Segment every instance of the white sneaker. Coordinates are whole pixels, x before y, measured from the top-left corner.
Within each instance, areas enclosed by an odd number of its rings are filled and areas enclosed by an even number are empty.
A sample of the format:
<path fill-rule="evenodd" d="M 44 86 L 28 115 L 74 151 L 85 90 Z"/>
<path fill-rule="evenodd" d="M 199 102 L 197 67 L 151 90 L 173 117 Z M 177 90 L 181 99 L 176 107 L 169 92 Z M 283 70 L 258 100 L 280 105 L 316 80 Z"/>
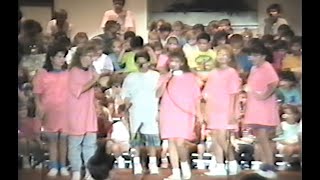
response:
<path fill-rule="evenodd" d="M 261 161 L 252 161 L 252 163 L 251 170 L 255 170 L 253 171 L 259 170 L 262 163 Z"/>
<path fill-rule="evenodd" d="M 185 165 L 181 165 L 181 171 L 183 180 L 184 179 L 191 179 L 192 173 L 191 172 L 190 165 L 188 164 L 183 164 Z"/>
<path fill-rule="evenodd" d="M 205 164 L 204 163 L 202 160 L 199 160 L 197 164 L 197 169 L 200 170 L 205 170 L 206 168 Z"/>
<path fill-rule="evenodd" d="M 47 176 L 48 176 L 52 177 L 57 176 L 58 172 L 59 172 L 58 169 L 54 168 L 51 168 L 48 173 Z"/>
<path fill-rule="evenodd" d="M 173 175 L 168 176 L 170 177 L 164 178 L 164 180 L 182 180 L 180 176 L 172 174 Z"/>
<path fill-rule="evenodd" d="M 30 169 L 31 167 L 29 160 L 29 157 L 23 157 L 23 168 L 26 169 Z"/>
<path fill-rule="evenodd" d="M 211 171 L 204 173 L 205 175 L 210 176 L 227 176 L 227 172 L 224 166 L 224 164 L 216 164 L 218 165 L 214 168 L 209 170 Z"/>
<path fill-rule="evenodd" d="M 72 179 L 70 180 L 81 180 L 81 175 L 79 171 L 74 171 L 72 174 Z"/>
<path fill-rule="evenodd" d="M 159 174 L 159 169 L 156 164 L 152 164 L 152 165 L 149 164 L 150 175 L 151 174 Z"/>
<path fill-rule="evenodd" d="M 67 168 L 66 167 L 62 167 L 61 169 L 60 167 L 60 172 L 61 176 L 69 176 L 70 174 Z"/>
<path fill-rule="evenodd" d="M 124 169 L 125 167 L 125 159 L 123 157 L 119 157 L 118 159 L 117 157 L 118 168 L 120 169 Z"/>
<path fill-rule="evenodd" d="M 143 173 L 143 169 L 141 165 L 142 164 L 138 164 L 134 165 L 134 175 L 139 175 Z"/>
<path fill-rule="evenodd" d="M 240 172 L 240 168 L 237 162 L 238 161 L 230 161 L 229 164 L 229 175 L 235 175 L 239 173 Z M 228 167 L 228 164 L 227 165 Z"/>
<path fill-rule="evenodd" d="M 265 171 L 260 170 L 256 171 L 256 173 L 263 177 L 270 179 L 276 179 L 277 178 L 277 174 L 273 171 Z"/>

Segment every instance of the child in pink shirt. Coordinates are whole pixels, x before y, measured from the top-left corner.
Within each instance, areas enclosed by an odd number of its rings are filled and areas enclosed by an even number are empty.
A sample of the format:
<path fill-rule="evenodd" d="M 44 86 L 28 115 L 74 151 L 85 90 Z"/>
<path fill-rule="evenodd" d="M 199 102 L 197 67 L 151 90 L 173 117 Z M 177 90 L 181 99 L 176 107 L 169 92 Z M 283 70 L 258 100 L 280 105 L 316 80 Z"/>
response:
<path fill-rule="evenodd" d="M 70 161 L 72 172 L 72 180 L 81 180 L 80 172 L 82 164 L 81 154 L 83 154 L 83 158 L 85 165 L 86 165 L 90 157 L 94 154 L 96 147 L 97 125 L 97 116 L 95 106 L 95 98 L 93 86 L 96 84 L 100 77 L 94 70 L 92 66 L 93 61 L 97 59 L 97 50 L 94 44 L 89 42 L 77 48 L 76 52 L 70 65 L 69 77 L 66 102 L 67 100 L 68 122 L 66 130 L 69 136 L 69 142 L 68 146 L 69 150 L 68 157 Z M 90 173 L 86 170 L 86 179 L 91 177 Z"/>
<path fill-rule="evenodd" d="M 169 143 L 169 151 L 171 164 L 173 169 L 172 171 L 172 175 L 165 179 L 181 179 L 179 164 L 179 158 L 180 160 L 183 179 L 187 179 L 191 178 L 191 173 L 190 166 L 188 162 L 189 155 L 187 149 L 186 142 L 194 140 L 195 138 L 194 127 L 195 129 L 196 115 L 198 119 L 202 124 L 202 118 L 200 108 L 200 96 L 201 98 L 200 88 L 197 82 L 197 78 L 189 69 L 186 58 L 179 53 L 171 53 L 169 63 L 170 69 L 174 72 L 163 75 L 162 79 L 160 79 L 159 87 L 157 92 L 157 96 L 162 97 L 160 108 L 160 131 L 161 139 L 164 140 L 168 139 Z"/>
<path fill-rule="evenodd" d="M 37 118 L 43 120 L 43 125 L 46 136 L 49 142 L 50 166 L 49 165 L 50 170 L 47 176 L 56 176 L 60 170 L 61 176 L 69 176 L 69 173 L 66 167 L 67 145 L 67 138 L 65 131 L 67 119 L 66 114 L 66 91 L 68 78 L 68 74 L 66 70 L 67 66 L 66 65 L 65 57 L 68 51 L 60 45 L 49 46 L 46 56 L 46 60 L 43 69 L 39 70 L 33 80 L 35 99 L 36 104 Z"/>
<path fill-rule="evenodd" d="M 168 72 L 169 54 L 170 53 L 175 52 L 181 50 L 181 46 L 179 45 L 179 41 L 177 37 L 173 36 L 167 39 L 166 44 L 164 50 L 165 51 L 164 53 L 159 55 L 156 68 L 161 74 Z"/>
<path fill-rule="evenodd" d="M 254 66 L 252 68 L 248 78 L 247 85 L 245 89 L 247 92 L 247 97 L 246 110 L 244 119 L 244 123 L 251 128 L 256 136 L 257 140 L 257 145 L 264 157 L 262 160 L 263 164 L 258 172 L 261 175 L 268 178 L 275 178 L 276 176 L 274 164 L 274 158 L 272 145 L 270 139 L 274 136 L 275 128 L 279 125 L 280 121 L 279 117 L 279 113 L 275 91 L 278 85 L 279 79 L 274 69 L 270 63 L 266 61 L 270 54 L 268 50 L 261 41 L 257 41 L 254 47 L 247 49 L 249 56 L 249 58 L 252 62 Z"/>
<path fill-rule="evenodd" d="M 217 163 L 216 167 L 212 167 L 208 173 L 205 174 L 212 176 L 223 176 L 227 175 L 224 162 L 223 153 L 228 155 L 227 160 L 229 161 L 230 171 L 230 175 L 234 175 L 238 173 L 238 165 L 235 159 L 234 154 L 230 147 L 228 150 L 228 144 L 227 140 L 231 130 L 235 130 L 237 126 L 236 115 L 236 101 L 237 95 L 240 89 L 241 81 L 239 75 L 236 70 L 231 65 L 235 65 L 235 61 L 232 46 L 222 45 L 217 47 L 217 58 L 216 65 L 215 69 L 211 71 L 209 75 L 203 91 L 203 95 L 206 101 L 206 113 L 207 129 L 211 130 L 212 139 L 217 142 L 216 147 L 222 149 L 221 153 L 215 153 Z"/>

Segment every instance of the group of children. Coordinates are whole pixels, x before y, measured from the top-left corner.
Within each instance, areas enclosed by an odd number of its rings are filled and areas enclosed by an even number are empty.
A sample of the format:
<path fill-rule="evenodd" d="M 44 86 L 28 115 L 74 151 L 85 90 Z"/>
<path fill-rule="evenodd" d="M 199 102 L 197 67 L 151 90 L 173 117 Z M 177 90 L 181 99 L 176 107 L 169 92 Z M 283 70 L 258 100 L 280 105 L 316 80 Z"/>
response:
<path fill-rule="evenodd" d="M 115 21 L 106 21 L 104 33 L 89 40 L 85 32 L 78 32 L 71 43 L 65 43 L 66 37 L 59 37 L 47 47 L 45 65 L 32 77 L 20 66 L 18 76 L 20 153 L 25 155 L 25 165 L 30 151 L 30 144 L 35 143 L 42 144 L 40 134 L 43 133 L 48 145 L 50 161 L 48 176 L 55 176 L 59 173 L 63 176 L 68 176 L 67 158 L 71 166 L 72 180 L 79 180 L 81 176 L 80 172 L 83 158 L 86 167 L 96 148 L 96 142 L 100 139 L 106 142 L 106 152 L 115 156 L 118 168 L 125 168 L 124 152 L 133 153 L 133 174 L 143 174 L 143 169 L 141 156 L 145 152 L 149 155 L 148 166 L 151 174 L 159 174 L 159 158 L 163 168 L 172 167 L 172 175 L 165 179 L 191 179 L 190 155 L 192 147 L 196 146 L 199 160 L 196 167 L 205 170 L 203 155 L 206 151 L 211 154 L 208 176 L 219 176 L 234 175 L 239 172 L 241 155 L 245 154 L 250 161 L 260 162 L 261 166 L 257 168 L 259 174 L 268 177 L 275 177 L 274 156 L 275 149 L 285 156 L 286 167 L 290 162 L 290 157 L 300 151 L 301 119 L 301 74 L 302 56 L 301 37 L 292 35 L 289 25 L 280 25 L 277 35 L 265 35 L 257 39 L 247 30 L 242 34 L 234 34 L 229 19 L 210 22 L 207 27 L 200 24 L 188 28 L 180 21 L 171 24 L 162 20 L 152 23 L 148 37 L 148 44 L 139 36 L 130 31 L 119 37 L 120 25 Z M 85 178 L 90 179 L 96 175 L 87 168 Z M 162 153 L 158 159 L 159 148 Z"/>

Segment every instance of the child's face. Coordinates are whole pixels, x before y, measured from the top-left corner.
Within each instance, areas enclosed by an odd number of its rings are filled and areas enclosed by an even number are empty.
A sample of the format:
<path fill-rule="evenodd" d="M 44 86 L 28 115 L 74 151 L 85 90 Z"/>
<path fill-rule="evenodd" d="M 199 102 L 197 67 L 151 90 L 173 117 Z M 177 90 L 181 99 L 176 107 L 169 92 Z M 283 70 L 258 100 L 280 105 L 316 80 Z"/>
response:
<path fill-rule="evenodd" d="M 197 43 L 200 51 L 204 52 L 209 50 L 210 46 L 209 40 L 208 42 L 206 39 L 199 39 Z"/>
<path fill-rule="evenodd" d="M 112 49 L 114 53 L 119 54 L 120 54 L 120 53 L 122 49 L 122 45 L 121 47 L 122 43 L 119 41 L 115 41 L 113 44 Z"/>
<path fill-rule="evenodd" d="M 54 67 L 56 66 L 57 67 L 62 67 L 65 63 L 65 56 L 64 52 L 59 52 L 53 57 L 51 57 L 51 62 Z"/>
<path fill-rule="evenodd" d="M 180 26 L 174 26 L 173 29 L 173 34 L 177 36 L 181 36 L 183 32 L 182 27 Z"/>
<path fill-rule="evenodd" d="M 222 49 L 218 51 L 217 54 L 217 62 L 221 65 L 227 65 L 231 60 L 230 54 L 227 50 L 223 49 Z"/>
<path fill-rule="evenodd" d="M 81 63 L 82 67 L 87 68 L 92 65 L 93 61 L 95 61 L 97 58 L 96 53 L 92 52 L 90 52 L 82 56 L 80 62 L 81 60 Z"/>
<path fill-rule="evenodd" d="M 139 57 L 136 62 L 136 63 L 141 71 L 145 71 L 149 69 L 149 65 L 150 65 L 147 59 L 143 57 Z"/>
<path fill-rule="evenodd" d="M 170 58 L 169 62 L 169 66 L 171 70 L 180 70 L 183 65 L 183 61 L 182 63 L 181 60 L 177 57 L 173 57 L 171 58 Z"/>
<path fill-rule="evenodd" d="M 297 118 L 297 114 L 295 114 L 291 108 L 287 107 L 285 107 L 283 111 L 284 111 L 284 115 L 283 113 L 282 117 L 286 122 L 291 123 L 296 123 Z"/>
<path fill-rule="evenodd" d="M 149 36 L 148 42 L 151 44 L 155 44 L 155 43 L 159 42 L 159 37 L 154 35 L 150 35 L 152 36 Z"/>
<path fill-rule="evenodd" d="M 162 55 L 162 48 L 160 47 L 156 47 L 155 49 L 155 53 L 158 57 L 161 53 Z"/>
<path fill-rule="evenodd" d="M 175 40 L 170 40 L 168 41 L 166 46 L 167 46 L 169 52 L 172 52 L 178 49 L 179 47 L 179 43 Z"/>
<path fill-rule="evenodd" d="M 196 37 L 192 37 L 192 38 L 188 40 L 188 44 L 192 46 L 196 45 L 197 44 L 197 40 Z"/>

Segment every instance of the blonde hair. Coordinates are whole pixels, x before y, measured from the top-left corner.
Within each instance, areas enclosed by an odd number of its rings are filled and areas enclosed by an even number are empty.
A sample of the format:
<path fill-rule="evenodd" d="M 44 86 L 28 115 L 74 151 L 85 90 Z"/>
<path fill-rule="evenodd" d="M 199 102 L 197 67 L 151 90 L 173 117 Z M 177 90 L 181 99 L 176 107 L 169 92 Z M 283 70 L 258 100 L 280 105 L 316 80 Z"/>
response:
<path fill-rule="evenodd" d="M 196 31 L 192 30 L 190 30 L 186 32 L 185 37 L 187 41 L 188 41 L 194 38 L 195 40 L 197 38 L 197 34 Z"/>
<path fill-rule="evenodd" d="M 236 69 L 237 69 L 237 65 L 236 64 L 234 52 L 231 46 L 227 44 L 222 44 L 224 45 L 220 45 L 215 48 L 217 56 L 220 50 L 221 51 L 227 51 L 227 52 L 229 56 L 230 60 L 228 64 L 228 66 L 233 68 Z M 219 68 L 220 66 L 219 62 L 216 59 L 215 64 L 215 68 Z"/>

